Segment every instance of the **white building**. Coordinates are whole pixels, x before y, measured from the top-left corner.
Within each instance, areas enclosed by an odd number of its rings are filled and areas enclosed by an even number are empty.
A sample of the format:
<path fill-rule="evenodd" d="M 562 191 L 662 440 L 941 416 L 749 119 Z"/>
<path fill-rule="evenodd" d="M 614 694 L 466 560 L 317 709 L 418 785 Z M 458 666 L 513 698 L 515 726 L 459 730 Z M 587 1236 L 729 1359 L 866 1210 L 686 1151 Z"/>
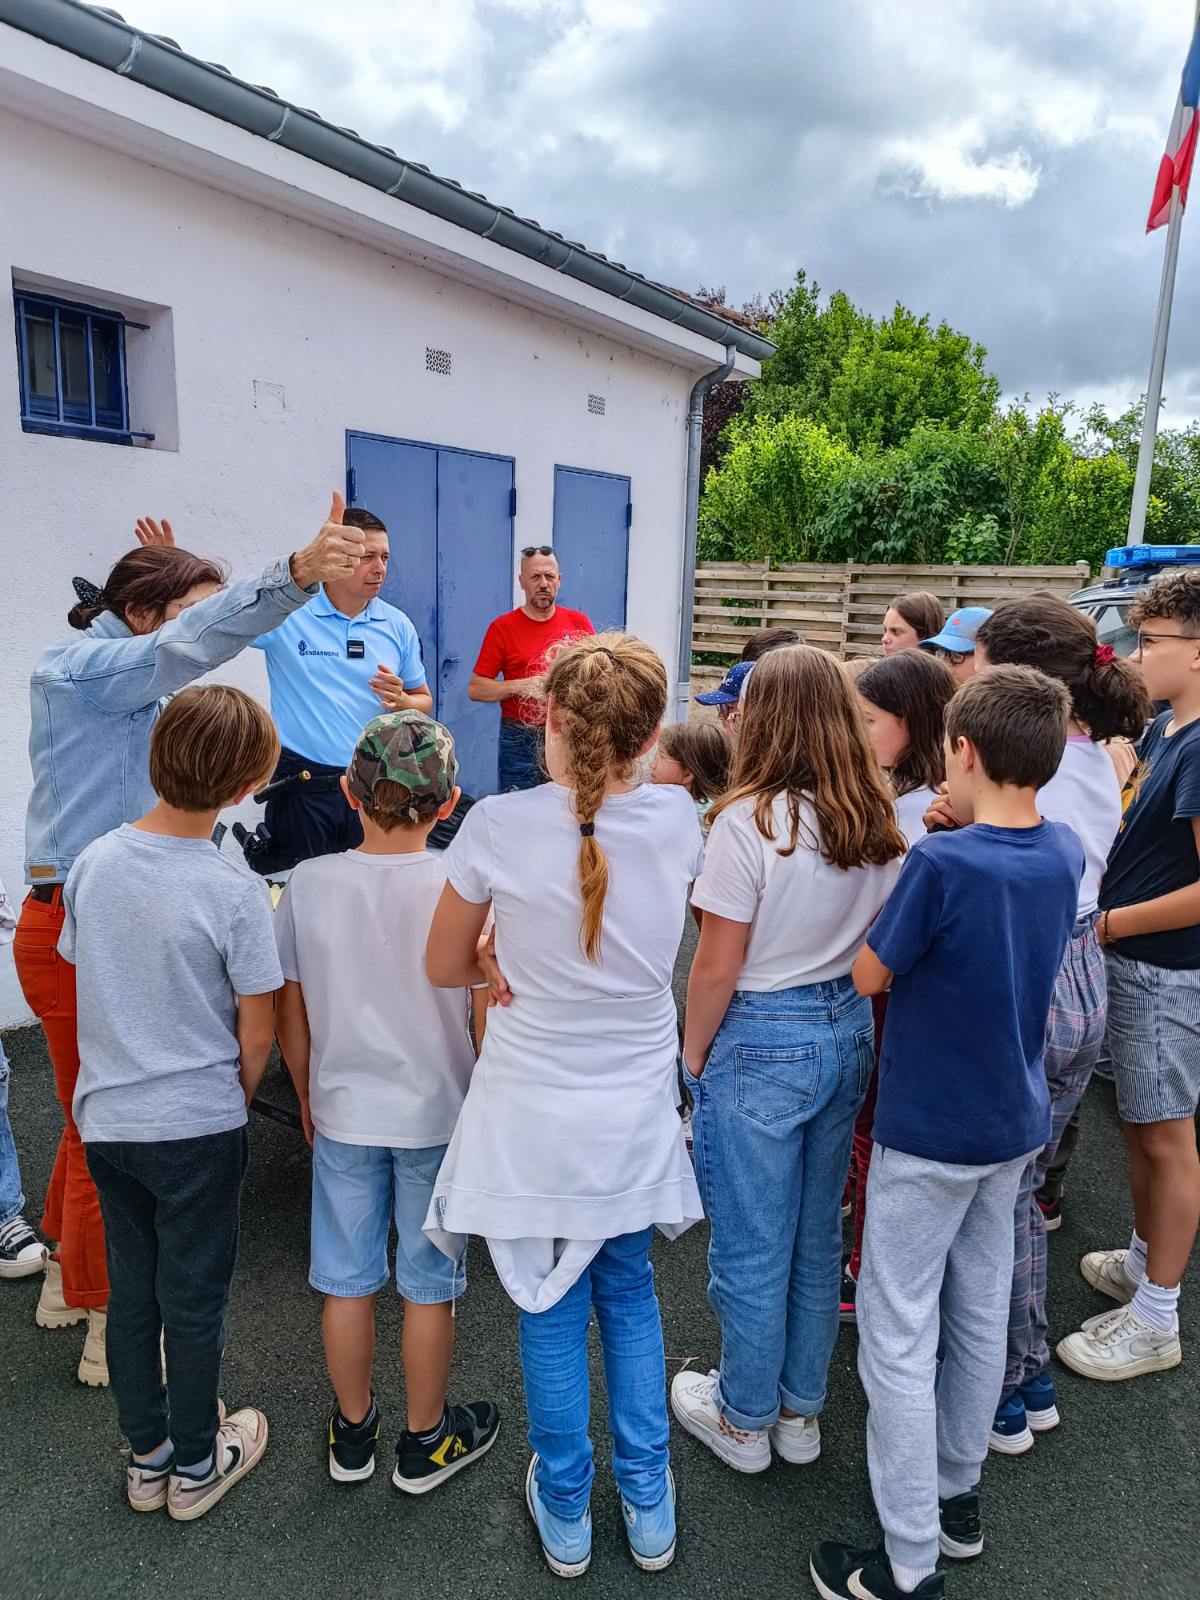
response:
<path fill-rule="evenodd" d="M 0 485 L 4 506 L 4 645 L 0 664 L 0 872 L 15 899 L 22 880 L 29 669 L 45 643 L 63 635 L 75 574 L 99 582 L 132 541 L 138 514 L 170 517 L 180 543 L 243 574 L 307 541 L 323 519 L 333 487 L 381 514 L 391 531 L 393 573 L 385 593 L 418 623 L 438 709 L 469 747 L 470 782 L 485 789 L 497 709 L 467 706 L 465 686 L 487 620 L 515 602 L 515 553 L 522 545 L 554 543 L 565 571 L 563 602 L 646 637 L 685 683 L 695 503 L 687 488 L 705 376 L 722 367 L 750 379 L 772 347 L 752 332 L 226 72 L 75 0 L 0 0 L 0 269 L 12 282 L 0 295 Z M 266 696 L 260 657 L 248 652 L 219 675 Z M 0 974 L 0 1025 L 25 1016 L 9 962 Z"/>

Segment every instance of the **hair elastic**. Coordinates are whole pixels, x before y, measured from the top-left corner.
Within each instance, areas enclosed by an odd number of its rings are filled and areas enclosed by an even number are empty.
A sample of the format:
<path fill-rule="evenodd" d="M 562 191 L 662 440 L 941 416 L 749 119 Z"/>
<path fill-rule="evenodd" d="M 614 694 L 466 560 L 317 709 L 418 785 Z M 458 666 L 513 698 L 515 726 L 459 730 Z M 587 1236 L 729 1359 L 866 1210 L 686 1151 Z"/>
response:
<path fill-rule="evenodd" d="M 587 838 L 593 837 L 595 833 L 595 826 L 594 822 L 589 822 L 579 824 L 579 830 L 582 837 Z"/>
<path fill-rule="evenodd" d="M 1109 664 L 1116 659 L 1116 653 L 1113 647 L 1107 644 L 1098 644 L 1095 650 L 1093 661 L 1093 665 L 1098 668 Z"/>
<path fill-rule="evenodd" d="M 73 577 L 72 584 L 79 602 L 82 606 L 90 608 L 102 608 L 105 604 L 105 598 L 102 590 L 86 579 L 79 577 Z"/>
<path fill-rule="evenodd" d="M 603 646 L 596 646 L 593 653 L 602 653 L 609 657 L 616 664 L 617 657 L 610 647 Z"/>

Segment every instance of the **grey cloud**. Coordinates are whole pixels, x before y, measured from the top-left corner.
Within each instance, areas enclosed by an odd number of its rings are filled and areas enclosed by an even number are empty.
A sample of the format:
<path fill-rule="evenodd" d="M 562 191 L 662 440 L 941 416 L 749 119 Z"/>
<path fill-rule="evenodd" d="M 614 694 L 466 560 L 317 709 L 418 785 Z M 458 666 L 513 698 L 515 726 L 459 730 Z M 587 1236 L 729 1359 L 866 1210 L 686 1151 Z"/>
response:
<path fill-rule="evenodd" d="M 216 54 L 244 76 L 266 55 L 276 89 L 651 275 L 690 289 L 700 281 L 725 283 L 733 299 L 788 282 L 797 267 L 880 314 L 897 300 L 950 321 L 984 343 L 1007 392 L 1138 395 L 1144 384 L 1163 237 L 1143 238 L 1145 216 L 1186 46 L 1186 20 L 1137 0 L 1007 0 L 1003 6 L 796 0 L 668 0 L 634 30 L 587 20 L 580 6 L 513 7 L 489 0 L 474 6 L 471 58 L 453 62 L 438 84 L 464 113 L 440 119 L 400 95 L 401 114 L 389 114 L 385 62 L 402 61 L 414 13 L 377 39 L 355 31 L 352 2 L 330 14 L 293 10 L 284 29 L 266 0 L 248 0 L 225 35 L 201 14 L 172 28 L 186 48 Z M 1200 403 L 1192 218 L 1185 227 L 1168 382 L 1172 420 Z M 960 181 L 970 182 L 998 161 L 994 198 L 937 198 Z M 1031 185 L 1004 190 L 1005 171 L 1036 173 L 1036 187 L 1023 204 L 1002 204 Z M 162 27 L 164 0 L 145 0 L 136 21 Z"/>

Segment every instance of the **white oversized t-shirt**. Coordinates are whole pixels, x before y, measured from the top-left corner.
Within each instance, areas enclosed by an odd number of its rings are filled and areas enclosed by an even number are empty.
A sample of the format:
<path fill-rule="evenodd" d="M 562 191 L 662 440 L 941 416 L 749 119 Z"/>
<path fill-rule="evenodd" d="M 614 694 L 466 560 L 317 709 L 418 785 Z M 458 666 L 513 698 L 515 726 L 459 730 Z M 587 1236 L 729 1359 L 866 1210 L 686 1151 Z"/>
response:
<path fill-rule="evenodd" d="M 771 807 L 776 839 L 765 839 L 755 823 L 753 798 L 737 802 L 718 816 L 709 833 L 703 871 L 691 895 L 694 906 L 733 921 L 751 924 L 737 989 L 767 993 L 848 976 L 869 927 L 896 882 L 903 858 L 884 865 L 845 870 L 829 864 L 816 846 L 818 832 L 815 811 L 807 800 L 801 802 L 799 843 L 792 855 L 780 856 L 779 849 L 789 838 L 786 795 L 779 795 Z"/>
<path fill-rule="evenodd" d="M 644 784 L 627 793 L 607 795 L 595 826 L 610 860 L 610 880 L 604 907 L 601 961 L 589 962 L 581 945 L 578 876 L 580 837 L 569 791 L 553 782 L 523 793 L 519 804 L 500 796 L 470 809 L 445 858 L 450 883 L 465 900 L 493 905 L 497 930 L 496 957 L 514 995 L 537 1001 L 650 998 L 668 989 L 681 935 L 680 919 L 688 885 L 698 876 L 704 859 L 704 843 L 693 800 L 683 787 Z"/>
<path fill-rule="evenodd" d="M 605 1239 L 655 1226 L 673 1238 L 704 1215 L 676 1109 L 677 1020 L 670 982 L 686 914 L 688 888 L 702 865 L 703 844 L 694 804 L 682 787 L 646 785 L 606 797 L 595 821 L 595 836 L 610 866 L 599 961 L 591 963 L 583 953 L 578 865 L 580 834 L 570 791 L 552 782 L 533 790 L 486 798 L 470 810 L 446 857 L 450 885 L 466 901 L 494 906 L 497 961 L 512 990 L 512 1004 L 491 1012 L 480 1061 L 437 1181 L 424 1231 L 451 1257 L 461 1253 L 463 1235 L 484 1236 L 506 1292 L 525 1310 L 539 1313 L 555 1303 L 585 1268 Z"/>
<path fill-rule="evenodd" d="M 469 991 L 434 989 L 425 975 L 425 952 L 431 922 L 447 878 L 442 857 L 426 852 L 384 856 L 353 851 L 304 861 L 294 870 L 274 918 L 283 977 L 301 983 L 310 1032 L 310 1110 L 314 1126 L 328 1139 L 351 1145 L 425 1149 L 449 1142 L 469 1083 L 475 1059 L 467 1028 Z"/>
<path fill-rule="evenodd" d="M 1100 882 L 1105 870 L 1108 854 L 1121 824 L 1121 789 L 1114 765 L 1106 750 L 1086 735 L 1071 735 L 1067 740 L 1061 763 L 1054 777 L 1036 794 L 1039 813 L 1048 820 L 1066 823 L 1076 834 L 1084 848 L 1085 868 L 1079 891 L 1078 916 L 1088 916 L 1097 910 Z"/>

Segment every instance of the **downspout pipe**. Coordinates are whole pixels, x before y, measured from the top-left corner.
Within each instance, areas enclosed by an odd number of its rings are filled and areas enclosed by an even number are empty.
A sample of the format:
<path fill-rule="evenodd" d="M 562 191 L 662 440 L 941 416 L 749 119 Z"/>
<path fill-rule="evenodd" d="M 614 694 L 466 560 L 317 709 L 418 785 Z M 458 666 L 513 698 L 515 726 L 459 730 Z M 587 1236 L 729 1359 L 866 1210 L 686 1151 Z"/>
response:
<path fill-rule="evenodd" d="M 687 418 L 686 485 L 677 690 L 676 697 L 676 720 L 687 720 L 690 702 L 692 642 L 697 546 L 698 512 L 703 421 L 706 397 L 710 390 L 727 379 L 734 367 L 738 347 L 729 342 L 726 346 L 726 358 L 722 365 L 701 376 L 691 389 Z"/>

